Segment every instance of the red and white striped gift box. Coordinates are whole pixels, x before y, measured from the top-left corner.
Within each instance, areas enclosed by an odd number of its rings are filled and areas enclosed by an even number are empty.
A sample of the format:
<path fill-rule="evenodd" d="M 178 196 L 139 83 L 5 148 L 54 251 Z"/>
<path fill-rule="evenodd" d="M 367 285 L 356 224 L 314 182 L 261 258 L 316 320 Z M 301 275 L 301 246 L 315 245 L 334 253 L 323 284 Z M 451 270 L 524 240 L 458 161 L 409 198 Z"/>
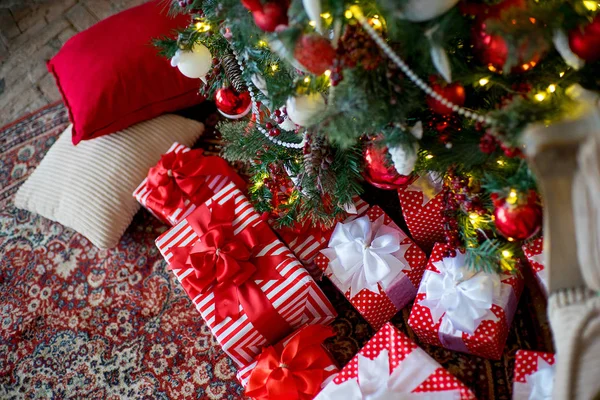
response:
<path fill-rule="evenodd" d="M 383 217 L 383 224 L 397 232 L 400 237 L 400 250 L 393 255 L 404 267 L 387 289 L 378 284 L 379 292 L 377 293 L 366 288 L 352 295 L 350 289 L 344 291 L 344 286 L 333 273 L 329 263 L 334 259 L 324 253 L 329 249 L 326 249 L 315 257 L 315 263 L 334 284 L 338 288 L 343 291 L 345 296 L 374 329 L 378 329 L 391 319 L 399 310 L 403 308 L 415 297 L 428 260 L 425 254 L 391 219 L 379 206 L 373 206 L 365 213 L 372 223 Z M 358 216 L 352 216 L 343 222 L 346 223 L 355 220 Z"/>
<path fill-rule="evenodd" d="M 394 327 L 391 323 L 387 323 L 375 334 L 359 352 L 315 398 L 315 400 L 351 400 L 363 398 L 399 399 L 462 400 L 475 400 L 474 394 L 461 382 L 433 359 L 412 340 Z"/>
<path fill-rule="evenodd" d="M 333 307 L 308 273 L 284 244 L 268 229 L 271 237 L 265 240 L 269 243 L 257 256 L 285 255 L 286 259 L 275 268 L 283 279 L 256 282 L 276 311 L 290 326 L 294 330 L 304 324 L 326 324 L 334 319 L 336 314 Z M 210 291 L 197 295 L 191 299 L 224 350 L 238 366 L 246 365 L 253 360 L 263 346 L 269 344 L 249 320 L 244 310 L 240 307 L 240 317 L 236 319 L 228 317 L 216 324 L 214 295 Z M 233 199 L 235 206 L 235 218 L 233 222 L 234 234 L 237 235 L 247 227 L 256 227 L 260 224 L 265 224 L 242 193 L 234 184 L 230 183 L 204 204 L 211 210 Z M 172 255 L 169 248 L 188 246 L 198 240 L 198 236 L 185 219 L 156 239 L 156 244 L 168 263 Z M 182 284 L 187 279 L 193 279 L 192 268 L 172 270 Z"/>
<path fill-rule="evenodd" d="M 522 248 L 526 256 L 531 269 L 543 292 L 546 297 L 548 296 L 548 271 L 545 265 L 543 246 L 543 237 L 539 237 L 524 244 Z"/>
<path fill-rule="evenodd" d="M 149 203 L 148 198 L 152 190 L 148 185 L 148 180 L 146 177 L 134 192 L 133 195 L 140 204 L 156 217 L 169 225 L 174 226 L 194 211 L 199 204 L 194 204 L 187 200 L 185 202 L 185 207 L 172 210 L 158 207 Z M 205 184 L 211 190 L 211 194 L 216 193 L 225 187 L 231 181 L 230 177 L 222 175 L 216 175 L 208 178 Z M 179 143 L 175 142 L 166 153 L 172 152 L 176 154 L 189 152 L 191 149 Z M 235 172 L 231 171 L 232 175 Z"/>
<path fill-rule="evenodd" d="M 477 272 L 466 266 L 464 254 L 446 244 L 437 243 L 434 247 L 421 282 L 408 322 L 411 327 L 422 342 L 491 359 L 500 359 L 504 348 L 510 327 L 524 283 L 522 277 L 517 274 L 502 274 L 488 273 L 481 271 Z M 443 257 L 450 250 L 456 251 L 456 257 Z M 472 319 L 471 315 L 482 315 L 477 319 Z M 486 303 L 484 299 L 490 299 L 489 308 Z M 480 294 L 478 290 L 487 290 Z M 461 304 L 456 309 L 454 304 Z"/>
<path fill-rule="evenodd" d="M 553 390 L 554 376 L 555 355 L 551 353 L 525 350 L 518 350 L 515 356 L 515 360 L 513 386 L 513 400 L 548 399 L 552 397 Z"/>
<path fill-rule="evenodd" d="M 310 273 L 316 279 L 320 278 L 322 274 L 322 270 L 316 266 L 314 259 L 322 249 L 326 247 L 330 236 L 333 231 L 333 227 L 324 231 L 317 227 L 312 227 L 296 235 L 288 228 L 275 229 L 282 239 Z M 355 197 L 353 209 L 347 211 L 352 216 L 359 216 L 364 214 L 369 207 L 369 204 L 359 197 Z"/>

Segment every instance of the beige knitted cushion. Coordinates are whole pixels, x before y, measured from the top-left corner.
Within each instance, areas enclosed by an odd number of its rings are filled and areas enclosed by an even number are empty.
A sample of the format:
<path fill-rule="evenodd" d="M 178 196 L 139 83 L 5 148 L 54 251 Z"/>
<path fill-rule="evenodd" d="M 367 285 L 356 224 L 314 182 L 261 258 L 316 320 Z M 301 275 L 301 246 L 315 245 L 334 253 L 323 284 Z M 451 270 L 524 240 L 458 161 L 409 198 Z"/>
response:
<path fill-rule="evenodd" d="M 66 129 L 36 169 L 15 195 L 14 205 L 60 223 L 84 235 L 98 248 L 110 248 L 116 246 L 140 205 L 131 194 L 146 176 L 149 169 L 159 161 L 161 155 L 175 142 L 191 146 L 203 132 L 204 127 L 201 123 L 175 115 L 165 115 L 137 124 L 117 133 L 81 142 L 75 147 L 71 140 L 71 125 Z"/>

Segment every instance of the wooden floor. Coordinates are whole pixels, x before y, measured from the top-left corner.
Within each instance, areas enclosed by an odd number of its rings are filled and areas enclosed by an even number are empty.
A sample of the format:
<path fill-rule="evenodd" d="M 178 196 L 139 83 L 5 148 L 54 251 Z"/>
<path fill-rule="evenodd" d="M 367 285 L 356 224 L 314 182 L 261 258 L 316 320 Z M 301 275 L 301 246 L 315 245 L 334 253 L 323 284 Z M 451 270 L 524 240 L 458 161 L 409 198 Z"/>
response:
<path fill-rule="evenodd" d="M 99 21 L 122 10 L 142 3 L 146 0 L 0 0 L 0 127 L 27 113 L 60 99 L 59 95 L 52 77 L 47 71 L 45 64 L 61 47 L 66 41 L 78 32 L 82 31 Z"/>

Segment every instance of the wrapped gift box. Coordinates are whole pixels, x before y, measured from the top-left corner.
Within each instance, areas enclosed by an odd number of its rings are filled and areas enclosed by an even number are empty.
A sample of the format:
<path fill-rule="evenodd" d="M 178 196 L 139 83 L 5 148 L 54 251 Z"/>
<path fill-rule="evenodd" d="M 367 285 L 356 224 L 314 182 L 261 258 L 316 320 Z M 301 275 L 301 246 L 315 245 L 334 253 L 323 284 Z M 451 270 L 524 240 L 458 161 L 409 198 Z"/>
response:
<path fill-rule="evenodd" d="M 240 190 L 230 183 L 177 225 L 156 239 L 157 246 L 224 350 L 238 366 L 246 365 L 254 359 L 262 347 L 277 342 L 304 324 L 328 323 L 335 317 L 335 311 L 320 289 L 299 262 L 258 215 Z"/>
<path fill-rule="evenodd" d="M 361 350 L 314 399 L 321 400 L 358 400 L 367 398 L 380 399 L 436 399 L 445 400 L 458 399 L 462 400 L 475 399 L 474 395 L 466 386 L 453 376 L 419 347 L 409 338 L 387 322 Z"/>
<path fill-rule="evenodd" d="M 148 176 L 132 194 L 141 205 L 162 221 L 172 226 L 177 224 L 195 210 L 197 206 L 203 203 L 232 181 L 242 189 L 245 183 L 228 164 L 224 159 L 216 156 L 204 156 L 201 149 L 194 150 L 175 142 L 164 155 L 156 166 L 150 169 Z"/>
<path fill-rule="evenodd" d="M 543 237 L 539 237 L 524 244 L 522 248 L 528 260 L 534 275 L 546 297 L 548 296 L 548 271 L 545 266 L 545 262 L 543 250 Z"/>
<path fill-rule="evenodd" d="M 315 258 L 316 264 L 339 289 L 376 331 L 415 297 L 427 262 L 425 253 L 386 215 L 380 207 L 374 206 L 362 217 L 352 217 L 342 223 L 337 224 L 326 248 Z"/>
<path fill-rule="evenodd" d="M 523 286 L 523 279 L 517 274 L 500 274 L 479 272 L 467 267 L 464 253 L 456 251 L 456 257 L 443 257 L 446 252 L 453 249 L 449 245 L 439 243 L 434 246 L 414 304 L 408 322 L 421 341 L 453 350 L 472 354 L 491 359 L 500 359 Z"/>
<path fill-rule="evenodd" d="M 275 230 L 313 277 L 317 279 L 321 277 L 322 273 L 321 269 L 317 267 L 314 261 L 319 252 L 326 247 L 332 232 L 333 228 L 325 230 L 318 227 L 313 227 L 308 223 L 299 226 L 276 228 Z M 354 201 L 354 207 L 348 210 L 348 215 L 363 215 L 369 207 L 368 203 L 358 197 Z"/>
<path fill-rule="evenodd" d="M 444 221 L 442 213 L 444 209 L 444 196 L 442 180 L 438 177 L 431 174 L 419 176 L 413 180 L 411 184 L 405 188 L 397 190 L 403 215 L 410 234 L 419 247 L 427 252 L 431 251 L 435 243 L 445 241 Z"/>
<path fill-rule="evenodd" d="M 276 345 L 264 348 L 261 353 L 254 362 L 238 370 L 237 377 L 245 388 L 246 395 L 256 400 L 297 400 L 312 399 L 329 382 L 333 379 L 338 369 L 331 355 L 323 346 L 323 341 L 327 338 L 335 335 L 332 328 L 321 325 L 309 325 L 301 328 Z"/>
<path fill-rule="evenodd" d="M 523 350 L 518 350 L 516 353 L 513 386 L 513 400 L 544 400 L 552 398 L 554 382 L 554 373 L 555 356 L 551 353 Z"/>

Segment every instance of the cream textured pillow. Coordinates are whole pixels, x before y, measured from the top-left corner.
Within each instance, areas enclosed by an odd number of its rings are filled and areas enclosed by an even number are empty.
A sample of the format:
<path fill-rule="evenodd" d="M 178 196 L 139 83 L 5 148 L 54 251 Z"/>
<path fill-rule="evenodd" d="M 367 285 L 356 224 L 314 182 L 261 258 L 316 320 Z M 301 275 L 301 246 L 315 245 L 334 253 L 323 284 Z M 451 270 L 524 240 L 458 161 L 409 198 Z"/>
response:
<path fill-rule="evenodd" d="M 175 141 L 191 147 L 203 132 L 204 127 L 201 123 L 175 115 L 165 115 L 137 124 L 117 133 L 82 142 L 76 146 L 72 145 L 70 125 L 63 133 L 36 169 L 15 195 L 14 203 L 17 207 L 33 212 L 71 228 L 85 236 L 98 248 L 110 248 L 116 246 L 140 206 L 131 194 L 146 176 L 149 169 L 159 161 L 161 154 L 165 153 Z"/>

